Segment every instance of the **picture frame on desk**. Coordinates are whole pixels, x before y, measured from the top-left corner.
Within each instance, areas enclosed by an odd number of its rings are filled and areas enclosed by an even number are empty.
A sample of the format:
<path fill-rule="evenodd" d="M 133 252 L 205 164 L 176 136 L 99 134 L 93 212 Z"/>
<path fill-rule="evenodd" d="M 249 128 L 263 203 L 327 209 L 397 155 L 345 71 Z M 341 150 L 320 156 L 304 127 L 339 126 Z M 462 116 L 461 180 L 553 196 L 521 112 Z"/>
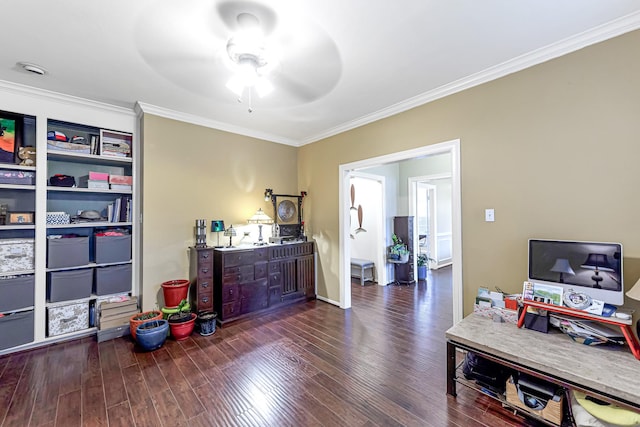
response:
<path fill-rule="evenodd" d="M 545 285 L 533 282 L 533 300 L 549 304 L 563 306 L 563 294 L 564 290 L 562 287 L 550 285 Z"/>
<path fill-rule="evenodd" d="M 100 129 L 99 142 L 100 149 L 98 154 L 102 156 L 121 157 L 125 157 L 132 158 L 132 134 L 122 132 Z"/>

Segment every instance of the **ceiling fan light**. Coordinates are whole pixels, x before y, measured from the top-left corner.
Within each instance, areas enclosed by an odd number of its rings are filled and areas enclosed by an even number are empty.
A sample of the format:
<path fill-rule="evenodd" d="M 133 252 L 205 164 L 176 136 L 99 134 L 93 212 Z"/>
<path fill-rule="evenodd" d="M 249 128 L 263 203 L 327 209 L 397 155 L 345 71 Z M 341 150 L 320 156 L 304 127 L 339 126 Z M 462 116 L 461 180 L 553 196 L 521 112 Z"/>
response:
<path fill-rule="evenodd" d="M 229 80 L 225 86 L 239 97 L 242 96 L 245 86 L 243 79 L 236 75 L 233 75 Z"/>
<path fill-rule="evenodd" d="M 254 86 L 259 97 L 261 98 L 271 93 L 274 89 L 274 87 L 272 83 L 267 79 L 263 77 L 259 77 L 256 81 Z"/>

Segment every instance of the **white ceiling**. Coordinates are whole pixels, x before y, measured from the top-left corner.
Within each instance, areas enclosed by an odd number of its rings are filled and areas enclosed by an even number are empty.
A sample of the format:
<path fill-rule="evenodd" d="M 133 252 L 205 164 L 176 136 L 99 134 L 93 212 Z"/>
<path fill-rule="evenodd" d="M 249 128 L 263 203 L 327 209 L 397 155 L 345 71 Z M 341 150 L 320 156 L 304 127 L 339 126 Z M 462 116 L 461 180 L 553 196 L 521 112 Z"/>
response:
<path fill-rule="evenodd" d="M 547 60 L 640 27 L 640 0 L 275 0 L 225 1 L 180 0 L 117 0 L 94 2 L 83 0 L 3 0 L 1 9 L 3 42 L 0 55 L 0 85 L 23 85 L 130 108 L 139 102 L 143 111 L 296 146 L 335 134 Z M 225 86 L 230 73 L 221 61 L 238 12 L 248 11 L 258 16 L 282 51 L 281 65 L 271 77 L 276 91 L 261 100 L 254 96 L 252 114 Z M 43 77 L 27 72 L 15 64 L 20 61 L 38 64 L 49 72 Z"/>

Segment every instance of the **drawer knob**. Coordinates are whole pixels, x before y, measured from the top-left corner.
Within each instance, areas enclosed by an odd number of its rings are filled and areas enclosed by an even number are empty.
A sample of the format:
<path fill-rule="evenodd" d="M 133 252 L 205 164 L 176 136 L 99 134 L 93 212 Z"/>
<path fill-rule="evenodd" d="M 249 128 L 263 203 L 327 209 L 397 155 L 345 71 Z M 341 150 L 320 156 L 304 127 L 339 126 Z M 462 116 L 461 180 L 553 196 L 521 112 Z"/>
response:
<path fill-rule="evenodd" d="M 205 252 L 202 254 L 203 258 L 207 259 L 209 257 L 209 253 L 207 252 Z"/>
<path fill-rule="evenodd" d="M 203 268 L 202 271 L 204 273 L 206 273 L 210 270 L 207 268 Z"/>
<path fill-rule="evenodd" d="M 233 289 L 229 289 L 229 295 L 233 295 L 234 291 L 233 293 Z"/>
<path fill-rule="evenodd" d="M 208 297 L 203 297 L 202 300 L 203 303 L 208 303 L 209 299 Z"/>
<path fill-rule="evenodd" d="M 201 285 L 201 287 L 206 288 L 208 288 L 209 285 L 208 282 L 203 282 Z"/>

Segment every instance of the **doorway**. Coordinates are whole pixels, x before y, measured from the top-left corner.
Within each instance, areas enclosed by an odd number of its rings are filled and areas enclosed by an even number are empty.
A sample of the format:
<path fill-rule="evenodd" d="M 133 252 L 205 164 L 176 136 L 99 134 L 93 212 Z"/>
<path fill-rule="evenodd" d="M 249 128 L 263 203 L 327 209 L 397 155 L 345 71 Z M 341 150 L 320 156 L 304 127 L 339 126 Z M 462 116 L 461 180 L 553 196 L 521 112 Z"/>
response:
<path fill-rule="evenodd" d="M 450 162 L 452 194 L 452 239 L 452 283 L 453 322 L 455 323 L 462 319 L 463 308 L 462 299 L 462 262 L 461 239 L 461 211 L 460 168 L 460 140 L 453 140 L 436 144 L 341 165 L 339 169 L 339 193 L 340 267 L 340 307 L 346 309 L 351 307 L 351 292 L 350 263 L 351 255 L 350 232 L 350 179 L 352 174 L 361 169 L 387 165 L 401 161 L 431 156 L 450 152 Z M 378 241 L 379 251 L 385 251 L 388 244 L 386 240 L 390 234 L 389 220 L 384 222 L 382 235 L 386 238 Z M 388 209 L 387 215 L 394 215 Z"/>

